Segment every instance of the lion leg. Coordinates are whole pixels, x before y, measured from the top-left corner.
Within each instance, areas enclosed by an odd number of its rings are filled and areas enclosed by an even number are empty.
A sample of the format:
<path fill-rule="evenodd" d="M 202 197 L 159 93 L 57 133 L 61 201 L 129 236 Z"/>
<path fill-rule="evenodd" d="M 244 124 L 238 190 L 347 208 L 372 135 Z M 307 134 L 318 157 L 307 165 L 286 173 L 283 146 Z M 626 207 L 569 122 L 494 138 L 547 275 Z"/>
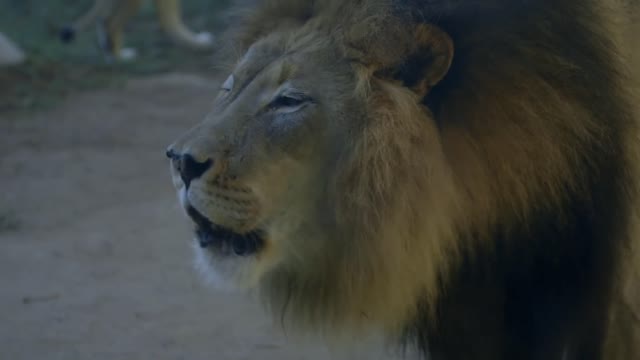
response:
<path fill-rule="evenodd" d="M 531 284 L 529 278 L 522 278 L 523 284 L 507 284 L 503 288 L 498 279 L 489 280 L 474 276 L 448 291 L 437 310 L 437 320 L 421 319 L 421 332 L 417 339 L 421 348 L 435 360 L 601 360 L 604 335 L 601 330 L 604 325 L 602 321 L 607 306 L 597 309 L 593 305 L 600 303 L 588 294 L 574 289 L 547 288 L 544 284 Z"/>
<path fill-rule="evenodd" d="M 438 303 L 435 320 L 423 315 L 418 317 L 417 333 L 413 334 L 419 346 L 435 360 L 602 360 L 610 302 L 615 254 L 608 246 L 608 231 L 602 231 L 586 221 L 579 212 L 571 226 L 557 222 L 547 225 L 539 225 L 538 229 L 526 228 L 512 233 L 512 237 L 502 238 L 495 248 L 475 251 L 472 258 L 467 259 L 452 279 Z M 511 244 L 531 244 L 536 238 L 539 245 L 535 249 Z"/>
<path fill-rule="evenodd" d="M 123 37 L 124 28 L 131 17 L 138 13 L 145 0 L 121 0 L 116 3 L 111 12 L 102 25 L 105 27 L 98 27 L 98 39 L 100 46 L 103 50 L 108 58 L 112 57 L 118 60 L 130 60 L 136 57 L 135 49 L 129 48 L 123 48 Z"/>
<path fill-rule="evenodd" d="M 504 350 L 508 342 L 508 333 L 504 315 L 504 298 L 497 285 L 479 287 L 476 283 L 471 282 L 451 288 L 442 298 L 436 312 L 436 318 L 432 319 L 425 315 L 420 316 L 416 338 L 418 347 L 433 360 L 491 360 L 524 359 L 517 357 L 510 357 Z M 490 287 L 499 293 L 489 291 Z"/>
<path fill-rule="evenodd" d="M 69 25 L 65 25 L 60 31 L 59 35 L 60 39 L 63 43 L 69 43 L 73 41 L 77 33 L 83 31 L 110 12 L 114 4 L 114 0 L 96 0 L 91 8 L 84 14 L 79 17 L 76 21 Z"/>
<path fill-rule="evenodd" d="M 169 36 L 172 40 L 181 45 L 196 49 L 207 49 L 211 47 L 213 43 L 213 37 L 209 32 L 195 33 L 188 28 L 183 22 L 182 17 L 179 0 L 155 0 L 156 9 L 161 27 Z"/>

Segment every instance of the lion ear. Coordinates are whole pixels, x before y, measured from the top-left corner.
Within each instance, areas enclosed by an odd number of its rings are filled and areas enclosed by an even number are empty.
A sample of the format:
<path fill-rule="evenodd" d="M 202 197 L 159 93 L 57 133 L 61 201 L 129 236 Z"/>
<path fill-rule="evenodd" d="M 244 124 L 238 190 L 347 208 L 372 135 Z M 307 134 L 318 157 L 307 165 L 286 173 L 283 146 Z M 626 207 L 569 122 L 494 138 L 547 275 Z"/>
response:
<path fill-rule="evenodd" d="M 353 27 L 348 35 L 349 52 L 353 59 L 364 65 L 373 76 L 385 79 L 391 79 L 399 81 L 422 97 L 426 95 L 432 87 L 442 80 L 448 72 L 454 56 L 454 46 L 453 41 L 449 35 L 437 26 L 430 24 L 405 25 L 386 19 L 375 19 L 374 21 Z"/>
<path fill-rule="evenodd" d="M 422 97 L 426 96 L 430 89 L 438 83 L 445 77 L 449 70 L 454 56 L 454 49 L 453 42 L 448 34 L 436 26 L 432 25 L 421 24 L 416 27 L 414 34 L 415 46 L 401 61 L 394 65 L 389 69 L 381 69 L 381 73 L 390 73 L 393 78 L 398 80 Z"/>

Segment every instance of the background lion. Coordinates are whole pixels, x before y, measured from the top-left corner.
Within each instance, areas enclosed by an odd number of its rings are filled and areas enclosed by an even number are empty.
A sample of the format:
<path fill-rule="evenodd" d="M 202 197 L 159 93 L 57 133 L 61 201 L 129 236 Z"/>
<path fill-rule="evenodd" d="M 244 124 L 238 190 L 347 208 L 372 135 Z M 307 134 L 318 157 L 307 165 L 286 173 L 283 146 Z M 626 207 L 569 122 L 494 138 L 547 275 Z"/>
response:
<path fill-rule="evenodd" d="M 258 289 L 274 312 L 286 323 L 336 336 L 379 330 L 416 347 L 430 359 L 583 359 L 624 358 L 622 354 L 603 356 L 612 301 L 616 299 L 622 260 L 628 246 L 634 191 L 637 131 L 628 79 L 609 19 L 611 5 L 595 1 L 384 1 L 334 1 L 272 0 L 242 8 L 232 20 L 228 49 L 220 55 L 231 73 L 223 84 L 210 115 L 169 147 L 174 182 L 184 209 L 196 224 L 196 258 L 202 271 L 217 282 Z"/>
<path fill-rule="evenodd" d="M 108 57 L 118 60 L 130 60 L 136 58 L 136 51 L 132 48 L 123 48 L 123 34 L 125 26 L 131 18 L 139 12 L 146 0 L 96 0 L 92 8 L 77 19 L 74 23 L 63 28 L 60 33 L 61 40 L 65 42 L 71 42 L 77 33 L 84 30 L 90 26 L 96 24 L 99 31 L 99 45 Z M 213 36 L 208 32 L 194 33 L 183 22 L 180 10 L 180 0 L 154 0 L 159 22 L 165 32 L 178 44 L 195 49 L 210 49 L 213 44 Z"/>

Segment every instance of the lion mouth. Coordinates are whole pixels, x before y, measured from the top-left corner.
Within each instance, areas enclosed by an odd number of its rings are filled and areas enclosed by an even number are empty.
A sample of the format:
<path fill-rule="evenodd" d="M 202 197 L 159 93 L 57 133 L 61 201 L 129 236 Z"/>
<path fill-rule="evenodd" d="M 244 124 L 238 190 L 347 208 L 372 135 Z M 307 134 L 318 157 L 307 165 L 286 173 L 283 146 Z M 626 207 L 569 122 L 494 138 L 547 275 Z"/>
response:
<path fill-rule="evenodd" d="M 254 230 L 244 233 L 238 233 L 215 224 L 191 206 L 187 206 L 187 213 L 196 225 L 196 235 L 200 246 L 216 252 L 222 255 L 228 256 L 234 254 L 238 256 L 249 256 L 257 253 L 264 247 L 264 239 L 260 230 Z"/>

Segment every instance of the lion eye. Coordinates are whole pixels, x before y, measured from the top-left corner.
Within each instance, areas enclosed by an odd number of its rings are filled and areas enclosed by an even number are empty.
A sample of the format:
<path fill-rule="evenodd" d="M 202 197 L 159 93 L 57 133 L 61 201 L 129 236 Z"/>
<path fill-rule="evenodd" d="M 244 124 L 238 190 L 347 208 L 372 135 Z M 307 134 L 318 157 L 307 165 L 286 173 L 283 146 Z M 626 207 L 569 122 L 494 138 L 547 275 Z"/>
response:
<path fill-rule="evenodd" d="M 302 95 L 296 96 L 284 95 L 280 95 L 273 100 L 269 105 L 269 109 L 284 112 L 292 112 L 296 111 L 300 109 L 309 102 L 310 102 L 310 98 Z"/>

